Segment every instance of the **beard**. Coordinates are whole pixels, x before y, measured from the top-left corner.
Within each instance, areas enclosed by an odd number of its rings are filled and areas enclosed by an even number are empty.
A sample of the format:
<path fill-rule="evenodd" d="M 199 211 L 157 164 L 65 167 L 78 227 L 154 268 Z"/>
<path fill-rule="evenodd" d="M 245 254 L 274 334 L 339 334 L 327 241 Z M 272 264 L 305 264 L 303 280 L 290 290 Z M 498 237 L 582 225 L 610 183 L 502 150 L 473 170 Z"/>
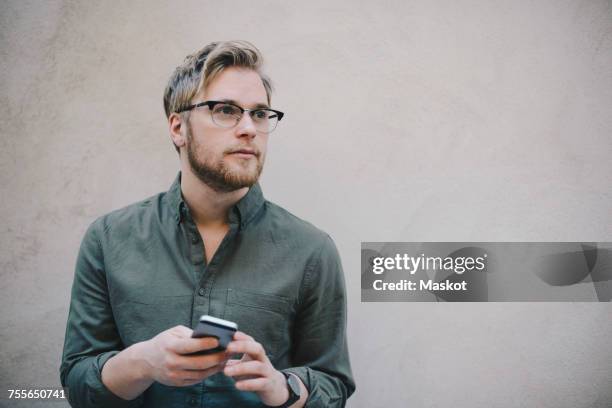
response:
<path fill-rule="evenodd" d="M 238 164 L 239 169 L 233 169 L 228 166 L 224 160 L 224 156 L 241 147 L 239 146 L 225 150 L 220 158 L 208 157 L 198 157 L 198 150 L 203 151 L 202 146 L 193 139 L 191 125 L 187 120 L 186 136 L 187 140 L 187 144 L 186 148 L 188 161 L 193 172 L 201 181 L 217 192 L 231 192 L 246 187 L 251 187 L 257 182 L 263 169 L 264 156 L 261 152 L 257 151 L 255 157 L 244 161 L 240 160 Z M 255 168 L 254 169 L 249 161 L 256 160 Z"/>

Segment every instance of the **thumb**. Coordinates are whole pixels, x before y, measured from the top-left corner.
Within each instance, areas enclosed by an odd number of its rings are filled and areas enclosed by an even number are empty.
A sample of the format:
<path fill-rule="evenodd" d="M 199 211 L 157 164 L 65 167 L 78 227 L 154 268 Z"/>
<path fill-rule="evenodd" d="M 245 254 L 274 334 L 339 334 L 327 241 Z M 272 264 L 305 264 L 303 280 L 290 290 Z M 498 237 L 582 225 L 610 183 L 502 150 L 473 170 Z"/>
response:
<path fill-rule="evenodd" d="M 183 325 L 177 325 L 168 330 L 176 336 L 182 338 L 190 338 L 193 332 L 193 330 Z"/>

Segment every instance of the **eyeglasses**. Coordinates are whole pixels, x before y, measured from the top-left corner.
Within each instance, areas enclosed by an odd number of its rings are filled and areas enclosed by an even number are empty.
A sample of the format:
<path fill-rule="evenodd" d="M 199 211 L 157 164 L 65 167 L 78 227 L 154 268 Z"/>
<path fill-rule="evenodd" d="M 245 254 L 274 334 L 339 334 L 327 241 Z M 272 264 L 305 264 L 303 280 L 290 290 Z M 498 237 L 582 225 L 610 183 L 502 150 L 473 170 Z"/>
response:
<path fill-rule="evenodd" d="M 179 113 L 203 106 L 207 106 L 211 114 L 212 121 L 220 127 L 227 128 L 231 128 L 237 125 L 245 112 L 248 112 L 256 130 L 263 133 L 270 133 L 275 129 L 278 123 L 283 118 L 284 113 L 279 111 L 266 108 L 249 109 L 245 109 L 232 103 L 220 101 L 206 101 L 187 106 L 177 111 Z"/>

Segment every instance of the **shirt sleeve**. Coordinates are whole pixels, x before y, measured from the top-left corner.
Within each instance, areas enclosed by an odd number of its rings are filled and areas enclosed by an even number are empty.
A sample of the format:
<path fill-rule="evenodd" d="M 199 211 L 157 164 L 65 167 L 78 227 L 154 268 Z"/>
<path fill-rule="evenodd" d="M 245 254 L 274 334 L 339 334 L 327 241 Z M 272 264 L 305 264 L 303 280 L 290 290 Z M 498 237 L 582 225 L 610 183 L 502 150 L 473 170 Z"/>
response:
<path fill-rule="evenodd" d="M 103 254 L 99 236 L 101 228 L 101 219 L 97 219 L 88 229 L 81 244 L 77 260 L 65 337 L 60 373 L 61 385 L 67 388 L 68 401 L 72 407 L 86 408 L 107 407 L 138 407 L 142 405 L 142 396 L 130 401 L 124 400 L 112 393 L 102 382 L 101 373 L 103 366 L 108 360 L 124 348 L 117 331 L 110 304 L 105 274 Z"/>
<path fill-rule="evenodd" d="M 309 396 L 305 406 L 309 408 L 320 407 L 344 407 L 349 396 L 356 390 L 350 366 L 346 335 L 346 298 L 344 278 L 340 258 L 335 245 L 327 235 L 318 257 L 307 267 L 301 292 L 294 332 L 293 364 L 297 366 L 282 370 L 297 375 L 309 391 Z"/>

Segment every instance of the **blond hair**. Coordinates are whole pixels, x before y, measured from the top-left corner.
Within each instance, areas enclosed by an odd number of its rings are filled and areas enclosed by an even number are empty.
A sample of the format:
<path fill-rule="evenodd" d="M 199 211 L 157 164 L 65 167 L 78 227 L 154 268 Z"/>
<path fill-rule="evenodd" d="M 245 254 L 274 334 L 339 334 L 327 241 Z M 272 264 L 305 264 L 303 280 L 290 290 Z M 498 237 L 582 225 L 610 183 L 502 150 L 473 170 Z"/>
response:
<path fill-rule="evenodd" d="M 251 69 L 257 72 L 261 78 L 267 95 L 268 103 L 270 103 L 272 88 L 271 80 L 261 71 L 263 58 L 259 50 L 252 44 L 246 41 L 224 41 L 210 43 L 200 50 L 187 56 L 182 64 L 175 69 L 169 80 L 164 92 L 163 101 L 165 112 L 167 119 L 171 113 L 176 112 L 188 106 L 192 98 L 199 92 L 203 90 L 225 69 L 233 66 Z M 175 146 L 177 152 L 180 150 Z"/>

